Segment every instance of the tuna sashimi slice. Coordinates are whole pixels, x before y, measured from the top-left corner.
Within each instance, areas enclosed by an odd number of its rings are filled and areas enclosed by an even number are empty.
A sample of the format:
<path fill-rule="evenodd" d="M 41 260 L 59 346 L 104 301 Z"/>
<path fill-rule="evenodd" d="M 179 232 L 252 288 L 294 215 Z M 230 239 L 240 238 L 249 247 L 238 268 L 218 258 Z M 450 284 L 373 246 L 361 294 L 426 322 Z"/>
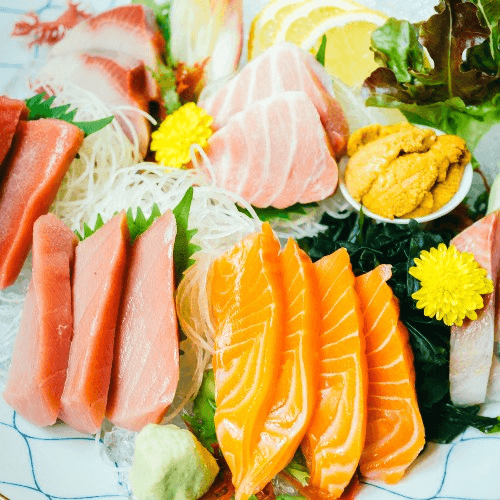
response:
<path fill-rule="evenodd" d="M 331 143 L 335 155 L 340 155 L 345 152 L 349 133 L 349 127 L 341 107 L 330 91 L 323 83 L 330 79 L 325 69 L 315 59 L 311 54 L 290 43 L 285 42 L 272 47 L 255 59 L 249 62 L 239 74 L 231 80 L 213 95 L 202 99 L 199 103 L 214 119 L 213 127 L 217 129 L 226 124 L 230 117 L 239 112 L 247 109 L 258 101 L 288 91 L 304 91 L 315 107 Z"/>
<path fill-rule="evenodd" d="M 363 319 L 355 289 L 355 280 L 347 251 L 343 247 L 334 253 L 323 258 L 314 264 L 320 299 L 319 307 L 321 316 L 319 343 L 319 387 L 317 404 L 313 412 L 312 420 L 301 446 L 310 471 L 310 486 L 315 492 L 314 498 L 338 498 L 350 482 L 357 468 L 365 440 L 367 383 L 365 348 L 363 336 Z"/>
<path fill-rule="evenodd" d="M 174 299 L 173 247 L 176 233 L 176 222 L 173 213 L 169 210 L 133 243 L 127 265 L 127 273 L 116 331 L 113 365 L 106 414 L 107 418 L 115 425 L 134 431 L 140 431 L 147 423 L 160 423 L 174 397 L 179 377 L 179 354 L 176 313 Z"/>
<path fill-rule="evenodd" d="M 131 110 L 125 110 L 118 112 L 120 106 L 132 106 L 144 111 L 148 110 L 147 102 L 144 96 L 146 85 L 146 74 L 143 62 L 124 53 L 108 50 L 94 50 L 85 52 L 75 52 L 50 59 L 45 66 L 41 68 L 37 77 L 30 85 L 37 90 L 46 90 L 50 93 L 57 93 L 57 88 L 65 82 L 69 82 L 95 94 L 99 99 L 115 112 L 116 118 L 128 138 L 134 143 L 134 136 L 137 136 L 139 148 L 142 156 L 146 155 L 148 149 L 150 128 L 147 119 L 138 112 Z M 53 87 L 48 88 L 47 80 L 53 80 Z M 132 130 L 126 120 L 131 122 Z"/>
<path fill-rule="evenodd" d="M 477 320 L 473 321 L 465 320 L 461 327 L 453 326 L 451 330 L 450 349 L 450 390 L 452 401 L 458 405 L 470 405 L 483 403 L 486 398 L 489 377 L 499 370 L 500 366 L 494 354 L 495 326 L 495 312 L 496 290 L 483 297 L 484 307 L 479 311 Z M 500 266 L 500 212 L 493 212 L 466 229 L 450 242 L 459 250 L 472 253 L 478 264 L 486 270 L 488 275 L 496 284 Z M 491 379 L 494 383 L 490 388 L 490 394 L 495 399 L 500 399 L 500 372 Z M 497 341 L 500 341 L 500 332 L 497 331 Z"/>
<path fill-rule="evenodd" d="M 372 271 L 356 278 L 356 290 L 359 296 L 365 323 L 366 352 L 368 367 L 368 415 L 366 440 L 360 462 L 360 469 L 363 476 L 370 479 L 377 479 L 389 483 L 395 483 L 401 479 L 405 472 L 421 451 L 425 443 L 425 432 L 416 397 L 413 355 L 409 342 L 409 332 L 399 319 L 399 305 L 386 281 L 391 278 L 391 268 L 387 265 L 381 265 Z"/>
<path fill-rule="evenodd" d="M 280 246 L 269 225 L 265 222 L 261 232 L 248 236 L 232 249 L 214 261 L 209 271 L 208 282 L 208 293 L 215 335 L 213 365 L 215 378 L 216 398 L 215 424 L 218 442 L 233 476 L 233 484 L 238 488 L 251 462 L 251 456 L 273 403 L 273 396 L 279 371 L 278 362 L 282 352 L 285 321 L 284 294 L 281 281 L 279 252 Z"/>
<path fill-rule="evenodd" d="M 28 116 L 28 110 L 24 101 L 9 98 L 5 96 L 0 96 L 0 168 L 6 156 L 12 143 L 17 127 L 19 120 L 26 120 Z"/>
<path fill-rule="evenodd" d="M 71 285 L 70 279 L 74 258 L 74 250 L 78 240 L 74 233 L 52 214 L 42 216 L 35 222 L 33 230 L 33 272 L 24 305 L 22 321 L 15 345 L 7 384 L 4 394 L 5 401 L 27 420 L 37 425 L 44 426 L 51 425 L 56 422 L 60 406 L 60 400 L 65 381 L 71 340 L 73 332 Z"/>
<path fill-rule="evenodd" d="M 285 316 L 285 334 L 278 378 L 270 412 L 266 419 L 258 442 L 253 453 L 251 463 L 236 493 L 236 499 L 246 500 L 252 495 L 260 491 L 290 462 L 304 435 L 311 419 L 316 399 L 318 378 L 317 367 L 318 359 L 317 350 L 319 338 L 319 329 L 318 292 L 312 262 L 293 240 L 289 240 L 284 250 L 280 255 L 286 305 Z"/>
<path fill-rule="evenodd" d="M 158 60 L 163 56 L 165 45 L 164 39 L 159 30 L 152 10 L 142 5 L 137 4 L 118 7 L 104 12 L 81 22 L 68 32 L 63 39 L 53 46 L 50 55 L 54 57 L 80 51 L 86 52 L 95 49 L 103 49 L 121 52 L 129 55 L 138 60 L 142 61 L 146 67 L 157 69 Z M 158 86 L 148 69 L 146 76 L 147 81 L 144 96 L 150 99 L 158 99 L 160 95 Z"/>
<path fill-rule="evenodd" d="M 117 215 L 91 236 L 80 243 L 76 249 L 72 294 L 73 298 L 74 333 L 71 345 L 67 376 L 61 400 L 60 418 L 73 428 L 85 433 L 96 433 L 100 428 L 105 415 L 112 364 L 116 322 L 123 283 L 129 243 L 129 235 L 126 216 L 123 212 Z"/>
<path fill-rule="evenodd" d="M 285 92 L 256 102 L 249 108 L 232 116 L 224 127 L 219 130 L 209 139 L 207 153 L 212 169 L 203 163 L 201 168 L 214 173 L 216 185 L 238 194 L 254 206 L 261 207 L 273 206 L 279 208 L 285 208 L 298 203 L 307 203 L 323 199 L 332 194 L 337 186 L 338 170 L 316 110 L 304 92 Z"/>
<path fill-rule="evenodd" d="M 75 126 L 62 121 L 51 119 L 41 119 L 32 121 L 20 121 L 4 169 L 2 182 L 0 186 L 0 212 L 2 216 L 0 227 L 0 288 L 4 288 L 12 284 L 17 277 L 29 252 L 32 242 L 33 225 L 39 216 L 45 214 L 54 200 L 65 173 L 83 141 L 83 131 Z"/>

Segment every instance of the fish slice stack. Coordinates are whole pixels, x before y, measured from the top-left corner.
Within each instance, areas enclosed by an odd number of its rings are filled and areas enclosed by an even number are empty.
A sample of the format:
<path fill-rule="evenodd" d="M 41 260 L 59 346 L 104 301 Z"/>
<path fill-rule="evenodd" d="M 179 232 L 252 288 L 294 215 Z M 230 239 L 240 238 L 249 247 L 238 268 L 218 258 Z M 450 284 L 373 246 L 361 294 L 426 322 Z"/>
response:
<path fill-rule="evenodd" d="M 63 178 L 82 143 L 85 134 L 81 129 L 64 121 L 53 119 L 28 120 L 28 110 L 24 102 L 0 96 L 0 211 L 2 215 L 2 222 L 0 226 L 0 290 L 13 284 L 20 272 L 31 247 L 33 235 L 33 226 L 38 217 L 46 213 L 54 200 Z"/>
<path fill-rule="evenodd" d="M 343 248 L 313 264 L 291 239 L 283 251 L 269 225 L 265 222 L 261 233 L 251 235 L 213 262 L 209 272 L 208 291 L 211 314 L 215 330 L 215 352 L 213 360 L 216 391 L 215 423 L 218 441 L 232 474 L 237 499 L 246 500 L 259 491 L 286 466 L 301 445 L 310 473 L 310 480 L 306 491 L 315 498 L 339 498 L 359 467 L 363 477 L 394 483 L 398 481 L 423 448 L 425 440 L 424 429 L 416 398 L 413 359 L 408 332 L 399 319 L 398 303 L 386 281 L 391 277 L 390 266 L 381 266 L 359 278 L 354 277 L 347 251 Z"/>
<path fill-rule="evenodd" d="M 16 342 L 4 398 L 19 414 L 37 425 L 53 425 L 59 417 L 75 429 L 85 433 L 97 433 L 106 415 L 112 423 L 136 432 L 149 423 L 160 423 L 173 399 L 179 376 L 179 360 L 177 324 L 173 295 L 174 287 L 173 248 L 176 232 L 176 221 L 171 211 L 167 211 L 131 244 L 126 214 L 121 212 L 79 245 L 73 232 L 52 214 L 42 216 L 35 223 L 33 249 L 33 273 L 25 303 L 20 330 Z"/>
<path fill-rule="evenodd" d="M 112 109 L 124 108 L 117 116 L 125 134 L 131 139 L 137 134 L 140 154 L 144 157 L 148 150 L 150 131 L 149 123 L 145 117 L 131 107 L 148 112 L 151 106 L 158 107 L 160 100 L 160 90 L 150 71 L 157 71 L 158 62 L 164 54 L 165 42 L 159 30 L 152 10 L 139 4 L 115 8 L 81 21 L 65 35 L 66 36 L 52 47 L 47 64 L 41 69 L 38 75 L 31 83 L 32 88 L 38 91 L 43 90 L 49 93 L 57 93 L 60 85 L 69 82 L 93 93 Z M 48 84 L 53 80 L 54 85 Z"/>
<path fill-rule="evenodd" d="M 246 65 L 242 71 L 211 96 L 203 97 L 198 104 L 214 118 L 213 127 L 215 132 L 208 142 L 207 155 L 211 165 L 202 162 L 202 167 L 217 185 L 238 194 L 256 207 L 286 208 L 297 203 L 308 203 L 323 199 L 334 193 L 338 180 L 336 159 L 345 153 L 349 130 L 343 111 L 334 97 L 330 79 L 322 65 L 309 53 L 287 42 L 274 46 Z"/>

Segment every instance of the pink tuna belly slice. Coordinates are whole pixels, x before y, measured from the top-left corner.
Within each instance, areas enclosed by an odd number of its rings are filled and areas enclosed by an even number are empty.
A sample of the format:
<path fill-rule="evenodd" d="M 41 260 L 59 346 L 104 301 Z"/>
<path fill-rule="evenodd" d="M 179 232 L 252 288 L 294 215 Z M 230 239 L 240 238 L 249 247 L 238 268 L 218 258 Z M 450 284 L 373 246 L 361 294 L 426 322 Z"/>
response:
<path fill-rule="evenodd" d="M 46 213 L 54 200 L 64 176 L 83 141 L 83 131 L 75 126 L 59 120 L 49 119 L 40 119 L 32 121 L 20 121 L 6 162 L 4 166 L 2 180 L 0 184 L 0 212 L 2 216 L 0 227 L 0 289 L 13 284 L 22 268 L 32 243 L 33 225 L 38 217 Z"/>
<path fill-rule="evenodd" d="M 0 173 L 2 164 L 11 146 L 19 121 L 20 120 L 26 120 L 28 116 L 28 110 L 24 102 L 19 100 L 9 98 L 4 96 L 0 96 Z"/>
<path fill-rule="evenodd" d="M 495 318 L 495 299 L 496 291 L 483 297 L 484 307 L 478 313 L 478 319 L 474 321 L 465 320 L 462 327 L 455 326 L 451 327 L 450 352 L 450 392 L 453 403 L 459 405 L 473 405 L 483 403 L 486 398 L 488 382 L 493 367 L 498 367 L 498 361 L 494 360 Z M 466 229 L 452 240 L 451 244 L 455 245 L 458 250 L 472 253 L 479 265 L 487 271 L 487 275 L 496 282 L 500 266 L 500 248 L 498 244 L 500 233 L 500 212 L 494 212 Z M 495 379 L 496 397 L 500 397 L 500 387 L 499 372 Z"/>
<path fill-rule="evenodd" d="M 44 426 L 51 425 L 56 422 L 60 407 L 60 400 L 65 381 L 71 340 L 73 332 L 73 325 L 70 277 L 74 259 L 74 249 L 79 241 L 74 233 L 52 214 L 40 216 L 35 223 L 33 233 L 33 273 L 25 301 L 20 329 L 16 340 L 6 388 L 4 394 L 5 401 L 27 420 L 36 425 Z"/>
<path fill-rule="evenodd" d="M 129 235 L 125 212 L 117 215 L 91 236 L 80 243 L 76 249 L 73 283 L 73 299 L 74 335 L 71 345 L 67 376 L 61 400 L 60 418 L 73 428 L 85 433 L 96 433 L 101 426 L 105 415 L 113 355 L 116 322 L 123 283 L 129 243 Z"/>
<path fill-rule="evenodd" d="M 114 8 L 81 22 L 68 32 L 62 40 L 53 46 L 50 53 L 51 57 L 55 57 L 74 52 L 101 49 L 123 52 L 144 63 L 146 67 L 157 69 L 157 61 L 163 56 L 165 43 L 163 37 L 158 29 L 153 11 L 145 6 L 137 4 Z M 147 69 L 144 97 L 153 100 L 159 99 L 160 95 L 158 86 L 151 74 Z"/>
<path fill-rule="evenodd" d="M 179 353 L 176 315 L 174 297 L 173 245 L 176 233 L 176 222 L 172 212 L 168 211 L 155 221 L 153 225 L 133 243 L 128 264 L 128 268 L 117 327 L 115 350 L 106 417 L 115 425 L 134 431 L 140 431 L 147 423 L 160 423 L 173 399 L 175 394 L 179 376 Z"/>
<path fill-rule="evenodd" d="M 273 206 L 277 208 L 285 208 L 298 203 L 307 203 L 324 199 L 333 193 L 337 185 L 338 177 L 338 169 L 318 114 L 305 92 L 293 91 L 281 93 L 256 102 L 246 110 L 233 115 L 224 126 L 209 139 L 207 153 L 217 186 L 222 187 L 239 195 L 250 203 L 257 207 Z M 209 174 L 208 166 L 202 164 L 202 168 Z"/>
<path fill-rule="evenodd" d="M 205 109 L 214 119 L 213 128 L 218 129 L 226 124 L 231 116 L 239 112 L 246 110 L 258 101 L 288 91 L 302 91 L 306 93 L 315 107 L 331 143 L 332 149 L 337 157 L 345 153 L 349 132 L 348 124 L 340 105 L 323 83 L 330 79 L 326 71 L 314 58 L 311 54 L 290 43 L 283 42 L 272 47 L 245 66 L 243 70 L 213 95 L 205 99 L 200 100 L 199 105 Z"/>
<path fill-rule="evenodd" d="M 64 87 L 64 82 L 69 82 L 94 94 L 114 112 L 117 120 L 126 136 L 134 144 L 134 135 L 137 136 L 140 153 L 144 157 L 147 153 L 148 149 L 150 128 L 147 119 L 138 112 L 131 110 L 125 110 L 118 112 L 121 106 L 135 107 L 143 111 L 148 111 L 147 101 L 145 97 L 146 89 L 146 71 L 143 62 L 124 53 L 110 50 L 96 50 L 84 52 L 74 52 L 50 59 L 32 82 L 31 87 L 38 91 L 45 90 L 50 94 L 57 93 L 59 86 Z"/>

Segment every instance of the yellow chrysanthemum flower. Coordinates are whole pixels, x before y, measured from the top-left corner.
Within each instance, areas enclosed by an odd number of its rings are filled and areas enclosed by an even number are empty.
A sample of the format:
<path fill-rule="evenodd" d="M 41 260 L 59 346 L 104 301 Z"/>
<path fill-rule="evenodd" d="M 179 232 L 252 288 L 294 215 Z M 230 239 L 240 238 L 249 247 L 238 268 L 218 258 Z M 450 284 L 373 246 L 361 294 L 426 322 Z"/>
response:
<path fill-rule="evenodd" d="M 411 296 L 418 301 L 416 307 L 424 310 L 424 314 L 429 317 L 435 317 L 449 326 L 454 325 L 461 326 L 465 317 L 473 320 L 477 319 L 476 310 L 482 308 L 484 304 L 481 295 L 493 292 L 493 284 L 491 279 L 487 278 L 486 270 L 480 267 L 474 259 L 473 254 L 466 252 L 460 252 L 452 245 L 448 248 L 442 243 L 436 248 L 432 248 L 428 251 L 422 251 L 419 258 L 414 259 L 416 266 L 409 269 L 409 273 L 421 282 L 421 288 Z"/>
<path fill-rule="evenodd" d="M 210 126 L 213 121 L 213 117 L 207 114 L 203 109 L 199 107 L 193 102 L 189 102 L 170 115 L 163 121 L 158 130 L 152 133 L 151 151 L 156 151 L 155 160 L 163 165 L 180 168 L 190 162 L 190 146 L 193 144 L 199 144 L 202 148 L 206 146 L 208 139 L 213 132 Z"/>

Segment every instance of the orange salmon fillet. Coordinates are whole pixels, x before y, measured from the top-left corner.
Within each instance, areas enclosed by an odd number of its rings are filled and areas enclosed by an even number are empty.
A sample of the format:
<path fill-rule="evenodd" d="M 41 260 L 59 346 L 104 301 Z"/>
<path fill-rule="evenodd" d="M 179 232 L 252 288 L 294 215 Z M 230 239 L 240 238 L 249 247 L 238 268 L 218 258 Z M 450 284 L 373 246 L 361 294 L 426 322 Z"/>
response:
<path fill-rule="evenodd" d="M 72 305 L 70 277 L 73 265 L 75 248 L 78 242 L 77 236 L 52 213 L 40 217 L 35 223 L 33 233 L 33 273 L 25 301 L 20 329 L 16 341 L 7 384 L 4 394 L 4 400 L 26 419 L 36 425 L 43 426 L 51 425 L 56 422 L 60 406 L 60 400 L 65 381 L 73 329 Z"/>
<path fill-rule="evenodd" d="M 129 242 L 129 235 L 126 214 L 122 212 L 114 217 L 94 234 L 80 243 L 76 249 L 73 283 L 73 299 L 74 335 L 71 345 L 67 376 L 61 401 L 60 418 L 73 428 L 85 433 L 97 433 L 104 418 L 112 365 L 115 331 Z"/>
<path fill-rule="evenodd" d="M 238 488 L 252 461 L 251 453 L 257 442 L 272 405 L 277 380 L 280 370 L 279 361 L 283 348 L 285 321 L 285 309 L 283 288 L 281 283 L 279 251 L 280 246 L 269 225 L 264 223 L 261 232 L 246 237 L 231 250 L 215 260 L 209 271 L 208 284 L 208 293 L 215 332 L 215 353 L 213 358 L 216 392 L 215 426 L 219 444 L 233 476 L 233 484 Z"/>
<path fill-rule="evenodd" d="M 280 257 L 286 305 L 285 320 L 285 335 L 280 364 L 281 368 L 275 387 L 271 410 L 265 421 L 258 443 L 253 453 L 250 465 L 236 493 L 236 500 L 248 498 L 259 491 L 290 462 L 305 433 L 310 421 L 316 399 L 318 378 L 317 367 L 318 358 L 317 351 L 320 318 L 317 306 L 318 294 L 313 264 L 309 258 L 298 246 L 296 242 L 290 239 Z"/>
<path fill-rule="evenodd" d="M 415 376 L 412 351 L 409 342 L 409 334 L 406 328 L 399 320 L 399 305 L 386 281 L 391 277 L 391 268 L 387 265 L 381 265 L 374 270 L 361 276 L 356 279 L 356 290 L 359 296 L 365 321 L 365 335 L 369 382 L 368 395 L 368 421 L 365 447 L 360 460 L 360 469 L 363 476 L 370 479 L 378 479 L 388 483 L 395 483 L 402 478 L 406 470 L 421 451 L 425 443 L 424 427 L 417 403 L 415 388 Z"/>
<path fill-rule="evenodd" d="M 0 96 L 0 131 L 3 131 L 0 135 L 0 168 L 10 148 L 19 122 L 21 120 L 26 120 L 28 116 L 28 110 L 24 101 L 9 98 L 5 96 Z"/>
<path fill-rule="evenodd" d="M 112 372 L 106 414 L 107 418 L 115 425 L 138 432 L 148 423 L 160 423 L 174 397 L 179 377 L 179 351 L 177 327 L 177 319 L 174 300 L 174 282 L 173 249 L 176 233 L 176 222 L 172 211 L 167 211 L 144 233 L 135 240 L 131 248 L 121 305 L 117 324 Z"/>
<path fill-rule="evenodd" d="M 340 497 L 352 478 L 358 465 L 365 439 L 366 421 L 367 373 L 363 332 L 363 319 L 355 289 L 355 278 L 352 272 L 349 256 L 346 249 L 342 248 L 334 253 L 323 258 L 314 264 L 320 297 L 321 326 L 319 341 L 320 358 L 319 367 L 319 396 L 312 420 L 302 444 L 302 449 L 311 475 L 309 484 L 319 498 L 336 498 Z"/>
<path fill-rule="evenodd" d="M 0 227 L 0 289 L 12 285 L 16 279 L 29 252 L 32 243 L 33 225 L 39 216 L 45 214 L 54 200 L 65 173 L 83 141 L 84 134 L 82 130 L 75 126 L 59 120 L 51 119 L 40 119 L 32 121 L 20 121 L 8 156 L 3 167 L 3 176 L 0 185 L 0 212 L 2 216 Z"/>

